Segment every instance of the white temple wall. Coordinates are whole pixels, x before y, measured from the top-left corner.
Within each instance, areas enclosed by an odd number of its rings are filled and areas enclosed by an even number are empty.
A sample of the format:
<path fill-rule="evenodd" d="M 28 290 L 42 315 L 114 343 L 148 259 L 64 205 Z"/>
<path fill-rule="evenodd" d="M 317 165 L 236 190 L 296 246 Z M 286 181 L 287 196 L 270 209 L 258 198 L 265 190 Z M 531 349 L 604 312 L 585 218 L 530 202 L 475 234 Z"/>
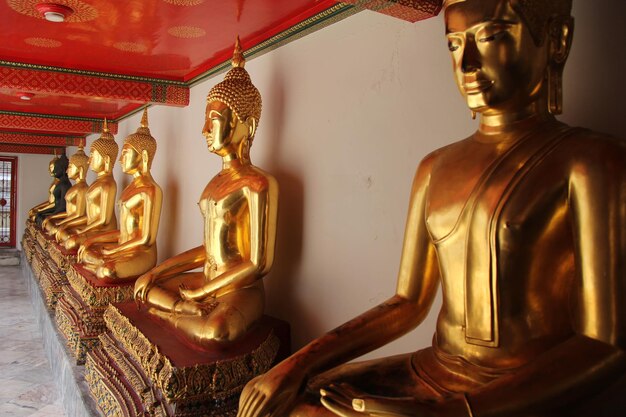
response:
<path fill-rule="evenodd" d="M 48 193 L 52 180 L 48 172 L 49 163 L 54 155 L 21 154 L 4 153 L 0 154 L 4 156 L 16 156 L 18 159 L 18 167 L 17 180 L 18 188 L 17 192 L 16 223 L 16 247 L 21 250 L 21 242 L 28 212 L 32 207 L 45 201 L 48 197 Z"/>
<path fill-rule="evenodd" d="M 263 96 L 263 112 L 252 150 L 253 163 L 275 175 L 281 186 L 277 248 L 274 269 L 265 279 L 267 291 L 267 313 L 291 322 L 294 349 L 390 297 L 394 293 L 411 182 L 418 163 L 430 151 L 471 134 L 476 127 L 454 84 L 441 17 L 414 25 L 371 12 L 363 12 L 253 60 L 245 65 Z M 220 169 L 220 158 L 209 153 L 201 133 L 204 120 L 205 98 L 210 88 L 224 78 L 221 74 L 192 88 L 190 104 L 187 108 L 150 107 L 150 128 L 159 145 L 152 173 L 163 189 L 165 197 L 158 240 L 160 260 L 202 244 L 202 218 L 196 204 L 205 185 Z M 626 90 L 619 77 L 626 71 L 626 51 L 618 45 L 626 36 L 626 27 L 622 23 L 626 10 L 626 2 L 610 2 L 613 6 L 599 11 L 595 1 L 575 1 L 576 30 L 574 47 L 565 75 L 565 121 L 626 138 L 621 102 Z M 428 319 L 419 329 L 369 356 L 380 356 L 409 351 L 430 344 L 440 303 L 438 298 Z M 139 126 L 140 114 L 120 122 L 118 144 Z M 129 181 L 116 167 L 119 190 Z"/>

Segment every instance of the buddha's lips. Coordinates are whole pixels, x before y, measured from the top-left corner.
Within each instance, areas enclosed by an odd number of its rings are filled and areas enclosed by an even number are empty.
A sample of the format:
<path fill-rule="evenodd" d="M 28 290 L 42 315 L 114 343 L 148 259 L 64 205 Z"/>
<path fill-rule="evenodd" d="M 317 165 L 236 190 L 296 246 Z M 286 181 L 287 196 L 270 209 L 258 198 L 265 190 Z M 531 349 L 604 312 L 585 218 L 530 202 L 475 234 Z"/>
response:
<path fill-rule="evenodd" d="M 493 81 L 481 79 L 477 79 L 479 80 L 467 81 L 463 83 L 463 90 L 468 94 L 476 94 L 484 91 L 488 89 L 493 85 Z"/>

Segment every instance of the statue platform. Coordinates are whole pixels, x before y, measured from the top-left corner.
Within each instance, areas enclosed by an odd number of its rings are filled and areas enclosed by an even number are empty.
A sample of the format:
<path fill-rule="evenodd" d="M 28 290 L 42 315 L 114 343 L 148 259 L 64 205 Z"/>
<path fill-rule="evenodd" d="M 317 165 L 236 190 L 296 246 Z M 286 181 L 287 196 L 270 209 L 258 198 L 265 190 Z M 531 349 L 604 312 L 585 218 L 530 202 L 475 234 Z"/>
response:
<path fill-rule="evenodd" d="M 79 264 L 73 264 L 67 271 L 67 277 L 69 284 L 63 287 L 63 294 L 58 301 L 55 317 L 58 328 L 66 339 L 70 351 L 74 356 L 78 364 L 84 364 L 86 352 L 94 348 L 99 342 L 98 338 L 106 329 L 103 316 L 109 303 L 126 301 L 132 299 L 134 284 L 134 279 L 119 283 L 107 283 L 100 280 L 92 273 Z"/>
<path fill-rule="evenodd" d="M 71 265 L 76 262 L 77 250 L 66 250 L 62 245 L 58 243 L 51 237 L 48 249 L 48 269 L 41 274 L 40 279 L 40 283 L 48 309 L 54 311 L 58 302 L 58 299 L 62 297 L 69 282 L 67 278 L 67 272 Z"/>
<path fill-rule="evenodd" d="M 23 252 L 27 260 L 30 264 L 34 255 L 35 246 L 35 237 L 34 239 L 35 234 L 34 230 L 36 226 L 33 221 L 27 220 L 25 229 L 23 234 L 21 243 Z"/>
<path fill-rule="evenodd" d="M 38 281 L 42 291 L 46 305 L 49 310 L 54 311 L 58 300 L 64 293 L 63 288 L 69 284 L 66 275 L 67 270 L 71 264 L 75 262 L 77 250 L 68 251 L 61 245 L 55 241 L 54 237 L 49 235 L 43 230 L 34 224 L 34 222 L 29 222 L 24 236 L 27 236 L 29 246 L 25 250 L 27 258 L 32 267 L 34 274 Z"/>
<path fill-rule="evenodd" d="M 178 335 L 173 328 L 143 308 L 139 310 L 134 302 L 112 304 L 105 313 L 106 331 L 100 338 L 100 345 L 88 353 L 85 367 L 87 380 L 91 394 L 103 414 L 128 417 L 145 416 L 174 416 L 197 417 L 217 416 L 226 417 L 236 415 L 239 395 L 247 382 L 254 377 L 265 372 L 276 362 L 287 356 L 290 350 L 289 325 L 285 322 L 266 316 L 241 340 L 226 346 L 216 345 L 212 348 L 198 346 Z"/>

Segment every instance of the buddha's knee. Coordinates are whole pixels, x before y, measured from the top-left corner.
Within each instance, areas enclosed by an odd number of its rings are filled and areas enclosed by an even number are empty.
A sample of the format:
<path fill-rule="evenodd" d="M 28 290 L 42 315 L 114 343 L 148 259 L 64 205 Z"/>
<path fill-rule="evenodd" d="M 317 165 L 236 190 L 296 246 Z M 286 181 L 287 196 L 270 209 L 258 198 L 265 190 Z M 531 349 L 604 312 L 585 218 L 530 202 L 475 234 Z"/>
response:
<path fill-rule="evenodd" d="M 208 341 L 223 342 L 231 342 L 239 338 L 244 335 L 247 329 L 246 322 L 242 314 L 236 309 L 232 307 L 227 307 L 213 316 L 206 325 L 204 330 L 204 334 L 202 338 Z"/>
<path fill-rule="evenodd" d="M 74 237 L 66 237 L 65 240 L 64 245 L 66 250 L 72 250 L 77 249 L 77 239 Z"/>
<path fill-rule="evenodd" d="M 96 274 L 97 278 L 102 279 L 106 279 L 115 278 L 116 275 L 115 266 L 112 262 L 105 262 L 105 263 L 98 267 L 96 271 Z"/>

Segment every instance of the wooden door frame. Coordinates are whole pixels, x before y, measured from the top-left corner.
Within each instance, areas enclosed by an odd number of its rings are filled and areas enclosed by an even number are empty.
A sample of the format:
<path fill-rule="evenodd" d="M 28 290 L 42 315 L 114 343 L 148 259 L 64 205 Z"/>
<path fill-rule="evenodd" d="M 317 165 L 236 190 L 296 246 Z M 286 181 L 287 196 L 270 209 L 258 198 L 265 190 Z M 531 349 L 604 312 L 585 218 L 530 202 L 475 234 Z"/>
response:
<path fill-rule="evenodd" d="M 9 209 L 10 211 L 10 232 L 8 245 L 0 242 L 0 247 L 7 247 L 12 248 L 16 247 L 16 229 L 17 203 L 18 205 L 17 196 L 17 191 L 18 185 L 17 181 L 18 165 L 18 157 L 14 156 L 0 155 L 0 161 L 8 161 L 12 162 L 11 173 L 11 204 Z"/>

